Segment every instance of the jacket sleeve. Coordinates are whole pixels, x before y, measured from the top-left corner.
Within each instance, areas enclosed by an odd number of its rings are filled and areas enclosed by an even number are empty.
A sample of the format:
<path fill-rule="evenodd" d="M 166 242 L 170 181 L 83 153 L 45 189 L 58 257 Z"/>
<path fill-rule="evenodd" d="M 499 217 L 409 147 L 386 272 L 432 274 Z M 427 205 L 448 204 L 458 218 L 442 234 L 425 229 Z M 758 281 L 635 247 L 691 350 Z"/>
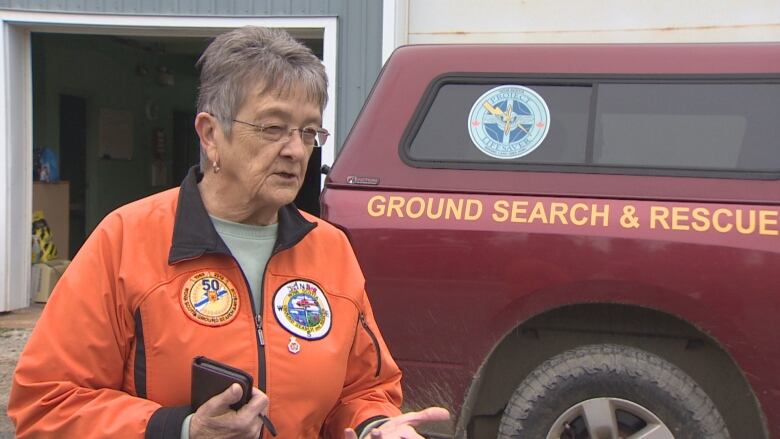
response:
<path fill-rule="evenodd" d="M 172 429 L 179 432 L 185 409 L 161 408 L 159 404 L 127 393 L 125 378 L 126 364 L 133 348 L 134 326 L 133 313 L 125 295 L 119 268 L 122 262 L 122 236 L 121 217 L 112 213 L 91 235 L 57 284 L 19 359 L 14 375 L 7 413 L 15 423 L 17 438 L 83 438 L 106 437 L 142 438 L 155 422 L 150 422 L 155 417 L 158 430 Z M 179 422 L 178 428 L 172 426 L 176 418 Z"/>
<path fill-rule="evenodd" d="M 359 308 L 359 317 L 347 367 L 347 373 L 342 393 L 338 402 L 326 420 L 323 430 L 326 439 L 343 439 L 344 429 L 348 427 L 356 429 L 359 435 L 363 427 L 375 420 L 399 415 L 402 401 L 401 383 L 401 371 L 393 360 L 376 324 L 367 296 L 364 291 Z"/>

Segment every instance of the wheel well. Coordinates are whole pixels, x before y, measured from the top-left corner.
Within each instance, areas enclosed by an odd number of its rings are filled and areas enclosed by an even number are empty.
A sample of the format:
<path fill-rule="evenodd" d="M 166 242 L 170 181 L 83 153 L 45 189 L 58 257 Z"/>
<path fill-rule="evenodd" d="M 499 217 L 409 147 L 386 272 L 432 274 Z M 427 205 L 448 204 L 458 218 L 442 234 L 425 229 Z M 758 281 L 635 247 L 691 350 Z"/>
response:
<path fill-rule="evenodd" d="M 636 347 L 658 355 L 680 368 L 695 380 L 711 398 L 721 413 L 733 437 L 768 438 L 768 433 L 756 398 L 740 370 L 728 354 L 708 335 L 692 325 L 674 316 L 651 309 L 619 304 L 581 304 L 562 307 L 534 317 L 516 328 L 501 341 L 481 368 L 469 392 L 462 416 L 458 423 L 456 437 L 480 438 L 496 436 L 501 415 L 513 391 L 532 370 L 551 357 L 572 348 L 588 344 L 611 343 Z"/>

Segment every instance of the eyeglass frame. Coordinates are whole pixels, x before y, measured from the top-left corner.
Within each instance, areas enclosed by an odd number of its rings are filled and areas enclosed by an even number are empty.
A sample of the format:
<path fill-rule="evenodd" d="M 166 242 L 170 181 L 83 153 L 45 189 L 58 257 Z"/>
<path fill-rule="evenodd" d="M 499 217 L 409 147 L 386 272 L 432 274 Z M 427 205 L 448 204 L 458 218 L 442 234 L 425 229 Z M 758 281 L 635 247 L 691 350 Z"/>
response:
<path fill-rule="evenodd" d="M 289 140 L 292 136 L 293 131 L 297 131 L 303 142 L 303 135 L 305 130 L 311 130 L 315 132 L 314 143 L 310 145 L 307 145 L 304 141 L 304 145 L 316 148 L 322 147 L 325 143 L 330 135 L 330 134 L 327 130 L 323 128 L 303 127 L 291 128 L 287 125 L 277 124 L 260 125 L 234 119 L 231 120 L 234 122 L 250 126 L 256 129 L 259 133 L 263 133 L 266 130 L 273 127 L 281 128 L 287 134 L 282 134 L 280 138 L 276 140 L 268 140 L 271 142 L 280 142 Z"/>

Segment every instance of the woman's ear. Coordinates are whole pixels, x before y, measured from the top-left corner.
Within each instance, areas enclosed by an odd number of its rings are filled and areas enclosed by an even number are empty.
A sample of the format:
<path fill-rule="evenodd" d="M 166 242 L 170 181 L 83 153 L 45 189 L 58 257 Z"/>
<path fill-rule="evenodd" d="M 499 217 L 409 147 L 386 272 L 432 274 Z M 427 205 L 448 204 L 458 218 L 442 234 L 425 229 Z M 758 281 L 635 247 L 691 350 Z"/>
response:
<path fill-rule="evenodd" d="M 208 159 L 209 163 L 219 163 L 219 151 L 217 138 L 222 135 L 221 128 L 217 119 L 211 114 L 204 112 L 199 112 L 195 119 L 195 129 L 200 139 L 200 143 L 203 155 Z"/>

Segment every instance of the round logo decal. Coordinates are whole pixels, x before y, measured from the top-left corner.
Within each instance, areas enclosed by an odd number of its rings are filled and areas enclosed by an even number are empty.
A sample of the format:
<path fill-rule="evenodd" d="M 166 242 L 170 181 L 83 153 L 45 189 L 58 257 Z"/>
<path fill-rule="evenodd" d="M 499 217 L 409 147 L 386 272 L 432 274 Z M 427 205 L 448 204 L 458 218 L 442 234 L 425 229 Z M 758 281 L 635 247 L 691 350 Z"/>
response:
<path fill-rule="evenodd" d="M 540 95 L 528 88 L 516 85 L 505 85 L 491 89 L 476 100 L 469 114 L 468 123 L 468 131 L 473 142 L 478 149 L 489 156 L 500 159 L 512 159 L 521 157 L 530 153 L 540 145 L 548 133 L 550 117 L 549 108 Z"/>
<path fill-rule="evenodd" d="M 309 340 L 315 340 L 323 338 L 329 332 L 332 321 L 330 307 L 325 295 L 319 287 L 314 283 L 302 280 L 295 280 L 287 283 L 277 290 L 273 297 L 274 313 L 276 318 L 283 327 L 294 335 Z"/>
<path fill-rule="evenodd" d="M 217 272 L 207 271 L 195 274 L 186 281 L 182 290 L 181 299 L 182 308 L 189 317 L 199 323 L 211 326 L 220 326 L 229 323 L 236 317 L 239 305 L 239 299 L 235 286 L 223 275 Z"/>

